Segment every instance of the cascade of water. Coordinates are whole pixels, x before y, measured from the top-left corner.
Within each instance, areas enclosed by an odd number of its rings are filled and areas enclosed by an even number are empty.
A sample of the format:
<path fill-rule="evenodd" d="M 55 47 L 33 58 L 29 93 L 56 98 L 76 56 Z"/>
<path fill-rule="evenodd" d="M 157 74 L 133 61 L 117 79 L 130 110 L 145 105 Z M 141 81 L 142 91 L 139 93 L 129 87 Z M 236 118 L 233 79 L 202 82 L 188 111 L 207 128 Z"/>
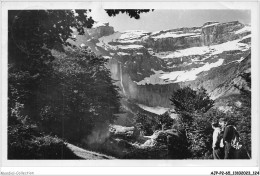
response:
<path fill-rule="evenodd" d="M 122 89 L 124 95 L 126 95 L 126 94 L 123 83 L 122 69 L 122 65 L 120 62 L 120 82 Z"/>

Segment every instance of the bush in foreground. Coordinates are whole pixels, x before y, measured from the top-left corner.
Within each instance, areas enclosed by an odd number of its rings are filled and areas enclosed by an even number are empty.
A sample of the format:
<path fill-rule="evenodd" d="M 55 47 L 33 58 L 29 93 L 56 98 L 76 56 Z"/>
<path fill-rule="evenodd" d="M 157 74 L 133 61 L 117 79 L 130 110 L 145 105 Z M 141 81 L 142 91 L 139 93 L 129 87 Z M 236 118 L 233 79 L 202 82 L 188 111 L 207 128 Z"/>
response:
<path fill-rule="evenodd" d="M 38 132 L 36 127 L 32 125 L 17 124 L 15 125 L 9 126 L 8 133 L 8 159 L 81 159 L 73 153 L 67 146 L 62 139 L 48 135 L 43 134 Z"/>

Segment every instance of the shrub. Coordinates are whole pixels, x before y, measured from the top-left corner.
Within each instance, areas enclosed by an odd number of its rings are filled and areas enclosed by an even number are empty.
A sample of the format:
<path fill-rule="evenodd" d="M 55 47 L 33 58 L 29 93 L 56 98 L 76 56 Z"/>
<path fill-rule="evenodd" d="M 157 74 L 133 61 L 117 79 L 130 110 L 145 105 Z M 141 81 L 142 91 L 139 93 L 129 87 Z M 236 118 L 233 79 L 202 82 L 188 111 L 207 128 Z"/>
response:
<path fill-rule="evenodd" d="M 60 138 L 54 137 L 49 135 L 45 135 L 37 131 L 37 127 L 34 125 L 15 124 L 17 125 L 9 126 L 8 131 L 8 159 L 64 159 L 81 159 L 73 153 Z"/>
<path fill-rule="evenodd" d="M 174 91 L 170 99 L 171 102 L 174 107 L 175 111 L 178 113 L 184 112 L 191 113 L 204 113 L 208 111 L 214 105 L 214 101 L 210 99 L 210 98 L 205 89 L 203 88 L 198 89 L 197 91 L 193 90 L 189 87 L 185 87 L 180 89 L 179 89 L 176 91 Z"/>
<path fill-rule="evenodd" d="M 134 123 L 137 129 L 141 131 L 142 134 L 143 132 L 143 135 L 152 135 L 155 130 L 159 129 L 159 124 L 156 118 L 154 117 L 149 116 L 141 113 L 137 113 L 134 117 Z"/>
<path fill-rule="evenodd" d="M 163 113 L 165 114 L 160 115 L 159 114 L 156 118 L 161 128 L 161 130 L 171 129 L 173 125 L 174 121 L 170 116 L 168 112 Z"/>

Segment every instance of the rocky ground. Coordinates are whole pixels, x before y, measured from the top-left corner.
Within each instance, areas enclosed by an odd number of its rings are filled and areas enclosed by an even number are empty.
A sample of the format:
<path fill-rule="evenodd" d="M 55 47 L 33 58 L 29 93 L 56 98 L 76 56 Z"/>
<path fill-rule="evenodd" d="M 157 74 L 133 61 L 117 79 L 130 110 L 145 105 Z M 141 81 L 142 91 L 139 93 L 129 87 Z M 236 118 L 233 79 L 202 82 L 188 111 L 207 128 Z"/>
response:
<path fill-rule="evenodd" d="M 182 147 L 184 144 L 183 136 L 175 129 L 165 130 L 164 131 L 160 130 L 155 131 L 151 136 L 145 136 L 141 134 L 135 127 L 126 127 L 118 125 L 112 125 L 110 129 L 110 134 L 104 143 L 100 144 L 95 144 L 89 145 L 90 149 L 111 155 L 121 159 L 181 159 L 184 151 L 184 147 Z"/>

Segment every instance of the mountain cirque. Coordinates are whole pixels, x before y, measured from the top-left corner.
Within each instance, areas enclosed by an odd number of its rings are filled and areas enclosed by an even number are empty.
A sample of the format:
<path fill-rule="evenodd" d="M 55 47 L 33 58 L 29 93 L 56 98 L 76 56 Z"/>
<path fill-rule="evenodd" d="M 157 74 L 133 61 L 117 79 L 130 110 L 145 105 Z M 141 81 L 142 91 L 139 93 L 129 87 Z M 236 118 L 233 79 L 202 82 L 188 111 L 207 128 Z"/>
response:
<path fill-rule="evenodd" d="M 112 78 L 119 81 L 115 82 L 121 89 L 121 93 L 125 99 L 132 101 L 140 105 L 141 108 L 145 106 L 152 107 L 161 107 L 166 109 L 171 107 L 169 100 L 172 91 L 184 86 L 190 86 L 195 89 L 203 86 L 208 92 L 212 99 L 221 100 L 234 95 L 239 97 L 240 92 L 236 87 L 241 87 L 248 89 L 245 81 L 241 76 L 242 73 L 250 73 L 251 65 L 251 27 L 237 21 L 227 22 L 228 23 L 208 22 L 199 27 L 182 28 L 153 32 L 149 32 L 138 30 L 121 32 L 117 32 L 107 23 L 103 24 L 99 23 L 95 24 L 92 29 L 86 29 L 86 34 L 83 36 L 75 34 L 76 41 L 69 40 L 71 43 L 83 49 L 88 49 L 99 55 L 109 59 L 108 67 L 110 68 Z M 239 101 L 238 97 L 235 101 Z"/>

